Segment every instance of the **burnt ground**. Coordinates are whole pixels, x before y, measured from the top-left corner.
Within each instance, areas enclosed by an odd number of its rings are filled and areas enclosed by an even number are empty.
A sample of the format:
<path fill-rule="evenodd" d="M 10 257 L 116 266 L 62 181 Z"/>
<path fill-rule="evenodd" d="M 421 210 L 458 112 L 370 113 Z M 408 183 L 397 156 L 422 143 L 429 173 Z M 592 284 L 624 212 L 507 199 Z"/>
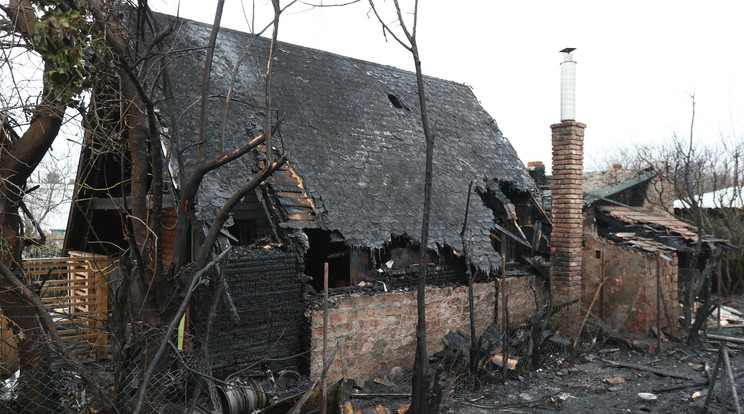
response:
<path fill-rule="evenodd" d="M 719 341 L 707 341 L 702 347 L 694 348 L 665 341 L 662 352 L 653 354 L 636 349 L 643 341 L 626 341 L 611 337 L 589 349 L 585 348 L 567 353 L 549 355 L 542 367 L 536 370 L 525 369 L 514 373 L 504 382 L 500 372 L 492 373 L 495 379 L 476 391 L 468 390 L 467 374 L 457 368 L 451 369 L 443 384 L 444 389 L 440 412 L 469 414 L 498 412 L 531 413 L 550 411 L 561 411 L 573 413 L 617 413 L 668 412 L 701 413 L 707 391 L 705 366 L 714 369 L 718 356 Z M 407 407 L 408 399 L 404 394 L 410 393 L 410 373 L 401 373 L 395 378 L 375 378 L 360 387 L 347 383 L 342 412 L 371 413 L 401 412 Z M 740 403 L 744 405 L 744 346 L 732 344 L 729 349 L 730 363 L 736 382 Z M 709 412 L 726 412 L 720 405 L 720 380 L 717 380 Z M 708 333 L 744 338 L 744 327 L 717 330 L 709 329 Z M 688 379 L 673 378 L 649 372 L 639 367 L 649 367 L 688 377 Z M 638 393 L 653 393 L 657 398 L 654 402 L 642 401 Z M 432 368 L 442 367 L 444 361 L 445 369 L 452 368 L 452 359 L 444 358 Z M 639 368 L 616 367 L 611 361 L 626 364 L 637 364 Z M 664 391 L 663 387 L 687 385 L 677 390 Z M 377 398 L 358 398 L 366 394 L 384 395 Z M 645 345 L 655 345 L 657 340 L 646 338 Z M 730 396 L 726 399 L 733 410 Z"/>
<path fill-rule="evenodd" d="M 453 395 L 443 406 L 442 412 L 453 413 L 482 413 L 504 410 L 527 413 L 542 412 L 547 410 L 564 411 L 572 413 L 622 412 L 697 413 L 701 412 L 707 389 L 706 385 L 692 386 L 673 391 L 659 392 L 660 388 L 680 384 L 692 384 L 696 381 L 703 382 L 706 378 L 704 370 L 705 362 L 711 367 L 715 366 L 718 353 L 712 344 L 705 350 L 689 350 L 680 347 L 654 355 L 632 350 L 625 345 L 575 353 L 565 356 L 552 356 L 542 368 L 525 374 L 519 378 L 458 397 Z M 688 380 L 665 377 L 641 370 L 614 366 L 607 361 L 637 364 L 643 366 L 657 368 L 689 376 L 696 380 Z M 730 355 L 734 375 L 744 369 L 744 352 L 731 350 Z M 639 397 L 639 393 L 654 393 L 657 397 L 656 402 L 643 402 Z M 714 398 L 711 412 L 722 412 L 719 400 Z M 744 393 L 744 377 L 737 380 L 737 389 Z M 699 391 L 700 397 L 692 395 Z"/>

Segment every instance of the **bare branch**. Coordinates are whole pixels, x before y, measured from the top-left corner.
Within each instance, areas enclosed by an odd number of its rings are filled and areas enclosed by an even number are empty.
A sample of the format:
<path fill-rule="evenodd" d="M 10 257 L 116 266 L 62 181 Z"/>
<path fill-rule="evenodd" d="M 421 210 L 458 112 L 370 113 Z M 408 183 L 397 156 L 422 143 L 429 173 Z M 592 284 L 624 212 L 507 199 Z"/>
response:
<path fill-rule="evenodd" d="M 142 408 L 148 385 L 153 372 L 164 352 L 169 340 L 179 323 L 187 308 L 191 297 L 197 285 L 201 280 L 202 276 L 214 266 L 225 258 L 231 250 L 227 249 L 209 263 L 193 274 L 190 281 L 188 289 L 176 313 L 172 319 L 157 351 L 148 366 L 147 370 L 140 386 L 137 404 L 133 412 L 135 414 L 139 413 Z"/>
<path fill-rule="evenodd" d="M 224 0 L 218 0 L 213 24 L 207 49 L 202 80 L 200 121 L 199 132 L 199 141 L 202 142 L 205 140 L 204 134 L 204 130 L 206 123 L 206 114 L 207 100 L 208 84 L 216 40 L 219 31 L 221 18 L 224 5 Z M 203 160 L 203 155 L 202 144 L 199 147 L 199 161 Z"/>
<path fill-rule="evenodd" d="M 377 18 L 383 29 L 383 34 L 388 33 L 403 47 L 410 52 L 413 52 L 412 47 L 399 38 L 389 27 L 382 19 L 378 12 L 376 8 L 373 0 L 368 0 L 372 10 Z"/>
<path fill-rule="evenodd" d="M 350 0 L 350 1 L 343 3 L 335 4 L 313 3 L 305 1 L 300 1 L 301 4 L 312 7 L 317 8 L 324 8 L 341 7 L 351 5 L 357 3 L 358 3 L 363 0 Z"/>

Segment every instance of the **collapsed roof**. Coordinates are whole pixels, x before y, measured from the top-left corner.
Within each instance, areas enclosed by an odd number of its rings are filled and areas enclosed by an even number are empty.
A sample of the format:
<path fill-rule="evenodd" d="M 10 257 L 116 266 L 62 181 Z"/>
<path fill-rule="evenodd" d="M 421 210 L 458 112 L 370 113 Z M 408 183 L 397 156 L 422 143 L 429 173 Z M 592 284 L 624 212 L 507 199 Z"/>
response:
<path fill-rule="evenodd" d="M 295 227 L 313 227 L 340 232 L 348 246 L 380 248 L 394 236 L 405 235 L 415 241 L 420 233 L 424 193 L 425 140 L 420 118 L 415 73 L 391 67 L 279 42 L 272 63 L 272 119 L 281 118 L 280 133 L 274 136 L 273 145 L 287 154 L 291 171 L 311 203 L 304 204 L 313 209 L 315 219 Z M 428 111 L 435 136 L 432 205 L 429 248 L 442 243 L 461 250 L 460 236 L 470 181 L 485 190 L 496 183 L 512 191 L 530 193 L 535 185 L 509 142 L 466 85 L 425 76 Z M 226 94 L 232 93 L 224 136 L 225 153 L 261 133 L 264 116 L 264 75 L 270 40 L 227 29 L 219 31 L 209 85 L 206 133 L 203 149 L 206 154 L 219 154 L 220 131 Z M 172 108 L 160 107 L 165 126 L 177 125 L 187 172 L 196 164 L 198 147 L 187 148 L 198 141 L 201 83 L 194 77 L 203 71 L 206 41 L 212 26 L 191 21 L 181 21 L 173 36 L 173 52 L 169 60 L 171 90 L 167 92 Z M 198 194 L 197 217 L 207 222 L 243 180 L 256 170 L 256 158 L 244 157 L 206 175 Z M 493 212 L 474 196 L 469 215 L 469 249 L 475 265 L 487 270 L 500 265 L 500 258 L 491 245 L 490 234 L 494 221 Z M 232 70 L 237 63 L 240 67 L 231 90 Z M 184 173 L 171 164 L 174 179 Z M 248 45 L 252 45 L 244 60 L 238 63 Z M 161 14 L 160 19 L 175 19 Z"/>

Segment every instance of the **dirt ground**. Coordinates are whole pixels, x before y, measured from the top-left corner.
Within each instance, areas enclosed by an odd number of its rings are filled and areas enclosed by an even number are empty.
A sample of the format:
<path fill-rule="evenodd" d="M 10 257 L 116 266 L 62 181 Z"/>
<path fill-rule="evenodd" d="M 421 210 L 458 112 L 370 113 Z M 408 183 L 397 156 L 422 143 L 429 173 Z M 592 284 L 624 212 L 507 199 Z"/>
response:
<path fill-rule="evenodd" d="M 703 347 L 694 349 L 678 344 L 665 342 L 662 352 L 654 354 L 633 349 L 627 341 L 607 340 L 591 349 L 580 349 L 571 353 L 550 355 L 542 367 L 536 370 L 525 370 L 505 381 L 496 380 L 476 391 L 469 391 L 461 375 L 455 381 L 451 376 L 442 384 L 444 389 L 440 412 L 473 414 L 498 412 L 531 413 L 550 411 L 561 411 L 573 413 L 630 413 L 659 412 L 700 413 L 707 395 L 706 366 L 713 372 L 719 353 L 719 342 L 708 340 Z M 401 413 L 407 406 L 410 387 L 407 383 L 410 374 L 406 373 L 397 378 L 368 380 L 362 388 L 347 384 L 347 393 L 342 403 L 344 413 Z M 744 345 L 731 344 L 728 350 L 732 372 L 734 376 L 740 404 L 744 405 Z M 721 381 L 717 377 L 709 411 L 713 413 L 727 412 L 721 405 Z M 709 329 L 707 333 L 744 338 L 744 328 Z M 649 372 L 645 367 L 665 371 L 688 379 L 674 378 Z M 726 398 L 728 408 L 733 412 L 733 399 L 730 392 Z M 655 395 L 655 400 L 642 400 L 642 392 Z M 613 363 L 636 364 L 636 368 L 621 367 Z M 666 391 L 662 388 L 682 384 L 682 388 Z M 648 337 L 647 342 L 653 346 L 657 341 Z M 369 398 L 375 395 L 382 395 L 377 398 Z"/>

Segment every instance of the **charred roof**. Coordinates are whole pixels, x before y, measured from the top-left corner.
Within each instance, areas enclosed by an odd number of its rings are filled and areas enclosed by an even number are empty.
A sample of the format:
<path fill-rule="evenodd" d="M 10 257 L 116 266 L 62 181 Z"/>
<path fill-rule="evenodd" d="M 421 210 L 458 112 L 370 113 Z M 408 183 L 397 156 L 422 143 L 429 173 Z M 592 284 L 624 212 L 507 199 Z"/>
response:
<path fill-rule="evenodd" d="M 420 117 L 415 74 L 404 70 L 295 45 L 279 42 L 272 63 L 272 119 L 282 119 L 280 130 L 271 143 L 280 151 L 287 154 L 292 171 L 297 174 L 315 212 L 314 226 L 341 233 L 349 246 L 380 248 L 394 235 L 406 235 L 415 240 L 420 235 L 424 189 L 425 141 Z M 510 144 L 467 85 L 425 76 L 428 110 L 435 136 L 430 247 L 443 243 L 461 250 L 460 231 L 464 218 L 468 187 L 471 181 L 485 190 L 497 183 L 512 191 L 531 192 L 536 186 Z M 206 133 L 203 149 L 207 154 L 218 154 L 225 99 L 230 90 L 231 97 L 224 137 L 224 151 L 228 152 L 261 132 L 264 116 L 264 75 L 270 40 L 224 29 L 219 32 L 209 85 Z M 180 21 L 173 38 L 174 52 L 169 60 L 171 90 L 167 94 L 173 106 L 167 110 L 163 104 L 161 114 L 166 126 L 176 123 L 183 149 L 199 140 L 200 75 L 203 70 L 206 43 L 212 26 L 191 21 Z M 244 180 L 256 167 L 256 158 L 245 157 L 206 175 L 198 196 L 198 217 L 208 220 L 237 187 L 236 180 Z M 479 267 L 487 269 L 499 265 L 499 255 L 491 248 L 490 233 L 494 220 L 493 212 L 479 201 L 470 207 L 470 252 Z M 193 147 L 183 152 L 186 172 L 195 165 L 198 149 Z M 232 70 L 239 64 L 235 83 L 231 88 Z M 248 44 L 252 47 L 240 63 Z M 175 176 L 183 174 L 173 165 Z M 159 19 L 172 20 L 170 16 L 160 15 Z"/>

